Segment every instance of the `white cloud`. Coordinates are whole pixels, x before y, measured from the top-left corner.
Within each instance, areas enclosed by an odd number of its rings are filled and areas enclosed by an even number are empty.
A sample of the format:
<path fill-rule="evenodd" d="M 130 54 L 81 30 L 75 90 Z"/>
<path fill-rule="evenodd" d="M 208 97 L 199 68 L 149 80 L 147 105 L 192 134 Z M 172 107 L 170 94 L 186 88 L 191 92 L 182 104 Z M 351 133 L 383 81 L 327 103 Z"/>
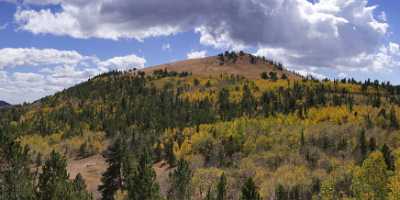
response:
<path fill-rule="evenodd" d="M 99 66 L 102 67 L 109 69 L 120 69 L 124 70 L 134 68 L 143 68 L 146 61 L 144 58 L 139 57 L 135 55 L 128 55 L 130 56 L 119 57 L 115 57 L 105 61 L 99 63 Z"/>
<path fill-rule="evenodd" d="M 190 59 L 202 58 L 206 57 L 207 53 L 205 50 L 203 51 L 194 51 L 190 52 L 187 54 L 187 58 Z"/>
<path fill-rule="evenodd" d="M 75 51 L 61 51 L 54 49 L 47 49 L 25 48 L 5 48 L 0 50 L 0 69 L 4 69 L 5 67 L 28 66 L 35 66 L 58 65 L 63 65 L 67 64 L 70 65 L 74 65 L 88 58 L 81 55 Z"/>
<path fill-rule="evenodd" d="M 168 43 L 162 45 L 162 49 L 163 51 L 167 51 L 171 49 L 171 45 Z"/>
<path fill-rule="evenodd" d="M 313 3 L 307 0 L 253 0 L 249 1 L 235 0 L 220 0 L 217 4 L 212 0 L 189 1 L 185 0 L 139 0 L 135 1 L 127 0 L 94 0 L 90 1 L 74 0 L 45 0 L 50 4 L 60 4 L 61 9 L 57 11 L 52 11 L 48 9 L 37 10 L 29 9 L 19 9 L 15 15 L 15 20 L 21 30 L 29 31 L 35 34 L 44 34 L 65 35 L 77 38 L 103 38 L 117 40 L 123 38 L 132 38 L 140 40 L 150 37 L 170 35 L 187 31 L 194 31 L 200 34 L 200 43 L 218 48 L 237 50 L 252 47 L 272 49 L 285 52 L 281 55 L 289 54 L 292 58 L 288 58 L 293 64 L 308 66 L 331 66 L 332 60 L 349 61 L 356 59 L 361 55 L 369 55 L 374 54 L 380 49 L 388 34 L 389 26 L 386 22 L 386 14 L 382 13 L 378 16 L 373 15 L 377 6 L 368 6 L 368 0 L 320 0 Z M 41 0 L 27 0 L 24 4 L 45 4 Z"/>
<path fill-rule="evenodd" d="M 21 103 L 25 101 L 33 101 L 84 81 L 100 73 L 106 72 L 110 70 L 116 69 L 143 68 L 146 60 L 135 55 L 131 55 L 111 58 L 107 60 L 102 60 L 94 56 L 84 56 L 75 51 L 65 51 L 53 49 L 19 48 L 6 48 L 0 50 L 0 99 L 15 103 Z M 12 67 L 14 72 L 6 71 Z"/>

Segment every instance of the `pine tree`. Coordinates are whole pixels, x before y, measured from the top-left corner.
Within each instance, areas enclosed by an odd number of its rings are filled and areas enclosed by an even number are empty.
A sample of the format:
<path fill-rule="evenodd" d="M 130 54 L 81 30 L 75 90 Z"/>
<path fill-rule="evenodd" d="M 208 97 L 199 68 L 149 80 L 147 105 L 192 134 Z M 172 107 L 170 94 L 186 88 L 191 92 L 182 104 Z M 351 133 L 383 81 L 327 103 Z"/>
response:
<path fill-rule="evenodd" d="M 204 199 L 205 200 L 215 200 L 213 193 L 211 189 L 211 187 L 209 187 L 209 188 Z"/>
<path fill-rule="evenodd" d="M 76 191 L 85 191 L 87 186 L 86 185 L 86 184 L 81 174 L 79 173 L 78 173 L 75 178 L 73 182 L 76 189 Z"/>
<path fill-rule="evenodd" d="M 275 196 L 276 200 L 288 200 L 288 196 L 286 191 L 283 185 L 280 184 L 276 187 L 275 192 Z"/>
<path fill-rule="evenodd" d="M 11 144 L 0 143 L 0 147 L 2 145 L 8 146 L 5 149 L 4 155 L 5 159 L 2 161 L 1 148 L 0 151 L 0 199 L 9 200 L 31 199 L 35 199 L 34 179 L 33 175 L 30 170 L 29 151 L 27 148 L 22 148 L 19 143 L 12 142 Z M 1 128 L 0 131 L 0 138 L 1 136 Z"/>
<path fill-rule="evenodd" d="M 105 156 L 106 160 L 109 166 L 103 175 L 101 179 L 102 185 L 100 185 L 98 189 L 102 194 L 102 200 L 114 200 L 114 195 L 117 191 L 123 187 L 123 160 L 126 155 L 126 145 L 123 141 L 122 138 L 118 138 L 108 149 Z"/>
<path fill-rule="evenodd" d="M 178 163 L 177 167 L 172 174 L 170 174 L 171 185 L 168 196 L 170 200 L 171 199 L 182 200 L 187 200 L 191 199 L 191 184 L 192 172 L 187 161 L 186 161 L 182 159 L 178 161 Z"/>
<path fill-rule="evenodd" d="M 384 157 L 385 162 L 388 168 L 386 169 L 393 171 L 394 171 L 395 167 L 395 159 L 389 147 L 385 144 L 384 144 L 381 149 L 381 151 Z"/>
<path fill-rule="evenodd" d="M 78 173 L 72 183 L 74 192 L 72 196 L 73 196 L 73 199 L 85 200 L 85 199 L 89 200 L 92 199 L 92 195 L 87 192 L 87 187 L 85 182 L 81 174 L 79 173 Z"/>
<path fill-rule="evenodd" d="M 230 119 L 231 106 L 229 98 L 230 98 L 230 94 L 228 90 L 224 88 L 220 90 L 218 96 L 218 107 L 219 113 L 222 119 L 225 120 Z"/>
<path fill-rule="evenodd" d="M 38 186 L 38 199 L 47 200 L 53 200 L 66 198 L 65 197 L 67 193 L 68 181 L 69 177 L 66 168 L 67 164 L 66 159 L 62 157 L 58 152 L 52 151 L 49 160 L 46 161 L 42 169 L 42 173 L 39 175 Z"/>
<path fill-rule="evenodd" d="M 221 176 L 217 186 L 217 196 L 216 200 L 223 200 L 227 199 L 226 189 L 227 183 L 226 177 L 224 173 Z"/>
<path fill-rule="evenodd" d="M 244 85 L 243 90 L 242 98 L 240 103 L 242 115 L 245 114 L 249 116 L 251 116 L 254 114 L 256 106 L 255 99 L 252 94 L 250 88 L 247 86 L 249 85 Z"/>
<path fill-rule="evenodd" d="M 168 141 L 165 145 L 165 149 L 164 147 L 166 159 L 169 165 L 172 167 L 176 165 L 176 159 L 177 161 L 174 151 L 174 142 L 172 141 Z"/>
<path fill-rule="evenodd" d="M 390 127 L 394 129 L 398 129 L 399 128 L 399 124 L 396 113 L 395 109 L 392 107 L 389 114 L 390 126 Z"/>
<path fill-rule="evenodd" d="M 357 158 L 357 162 L 360 164 L 364 161 L 367 155 L 368 151 L 367 147 L 365 134 L 365 130 L 361 130 L 358 137 L 357 150 L 358 155 Z"/>
<path fill-rule="evenodd" d="M 372 152 L 376 150 L 377 148 L 377 146 L 376 141 L 374 137 L 371 137 L 369 140 L 369 151 Z"/>
<path fill-rule="evenodd" d="M 128 200 L 155 200 L 160 199 L 159 189 L 159 185 L 156 181 L 156 175 L 154 170 L 152 166 L 152 162 L 150 153 L 145 149 L 142 154 L 139 161 L 137 168 L 132 177 L 129 177 L 128 184 Z"/>
<path fill-rule="evenodd" d="M 261 200 L 260 194 L 258 193 L 257 188 L 252 178 L 248 178 L 242 188 L 241 193 L 240 200 Z"/>

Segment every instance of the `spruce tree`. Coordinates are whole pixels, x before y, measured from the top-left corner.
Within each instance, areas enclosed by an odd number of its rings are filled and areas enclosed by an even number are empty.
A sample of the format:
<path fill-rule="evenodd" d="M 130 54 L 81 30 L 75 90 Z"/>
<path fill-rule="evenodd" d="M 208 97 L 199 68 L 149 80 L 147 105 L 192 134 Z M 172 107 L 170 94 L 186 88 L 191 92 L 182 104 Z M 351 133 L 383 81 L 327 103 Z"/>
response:
<path fill-rule="evenodd" d="M 53 200 L 66 198 L 65 197 L 67 193 L 68 181 L 69 176 L 66 169 L 67 163 L 65 158 L 58 153 L 52 150 L 49 160 L 47 160 L 42 168 L 42 172 L 39 176 L 38 185 L 38 199 L 47 200 Z"/>
<path fill-rule="evenodd" d="M 364 161 L 367 156 L 368 151 L 367 147 L 365 134 L 365 130 L 362 129 L 359 134 L 358 138 L 357 149 L 357 161 L 360 165 Z"/>
<path fill-rule="evenodd" d="M 123 183 L 123 160 L 126 155 L 126 145 L 123 141 L 122 138 L 118 138 L 108 149 L 105 155 L 107 162 L 109 166 L 102 176 L 101 180 L 102 184 L 98 188 L 102 195 L 102 200 L 114 200 L 114 194 L 120 189 L 122 189 Z"/>
<path fill-rule="evenodd" d="M 132 177 L 129 177 L 128 184 L 128 200 L 155 200 L 160 199 L 159 189 L 159 185 L 156 181 L 156 174 L 152 166 L 152 161 L 151 156 L 147 149 L 145 149 L 140 157 L 139 162 L 137 168 Z"/>
<path fill-rule="evenodd" d="M 227 199 L 226 188 L 227 184 L 227 180 L 225 175 L 224 172 L 221 176 L 217 186 L 217 196 L 216 200 L 223 200 Z"/>
<path fill-rule="evenodd" d="M 394 129 L 398 129 L 399 128 L 399 124 L 396 113 L 395 109 L 392 107 L 389 114 L 390 126 L 390 127 Z"/>
<path fill-rule="evenodd" d="M 230 94 L 228 90 L 224 88 L 220 90 L 218 96 L 218 107 L 219 113 L 222 119 L 225 120 L 230 119 L 231 106 L 229 98 L 230 98 Z"/>
<path fill-rule="evenodd" d="M 182 200 L 187 200 L 191 199 L 191 184 L 192 172 L 187 161 L 180 159 L 177 167 L 172 174 L 170 174 L 171 185 L 168 196 L 170 200 L 171 199 Z"/>
<path fill-rule="evenodd" d="M 275 192 L 275 196 L 276 200 L 288 200 L 288 196 L 286 191 L 283 185 L 280 184 L 276 187 Z"/>
<path fill-rule="evenodd" d="M 374 137 L 371 137 L 369 140 L 369 151 L 372 152 L 376 150 L 377 148 L 377 146 L 376 141 Z"/>
<path fill-rule="evenodd" d="M 87 187 L 85 182 L 81 174 L 79 173 L 78 173 L 72 183 L 74 193 L 71 195 L 71 200 L 73 199 L 80 200 L 90 200 L 92 199 L 92 195 L 87 192 Z"/>
<path fill-rule="evenodd" d="M 252 178 L 248 178 L 243 186 L 241 191 L 240 200 L 261 200 L 260 194 L 258 193 L 257 188 Z"/>
<path fill-rule="evenodd" d="M 0 144 L 5 146 L 5 152 L 0 152 L 0 199 L 9 200 L 31 199 L 35 199 L 34 178 L 32 173 L 31 173 L 29 156 L 27 148 L 22 148 L 19 143 L 13 143 L 7 144 Z M 2 160 L 1 153 L 4 153 L 4 160 Z M 0 137 L 2 136 L 0 131 Z"/>
<path fill-rule="evenodd" d="M 388 170 L 394 171 L 395 167 L 395 159 L 389 147 L 385 144 L 384 144 L 381 149 L 381 151 L 383 155 L 385 162 L 387 166 Z"/>
<path fill-rule="evenodd" d="M 242 115 L 247 114 L 245 115 L 251 116 L 254 114 L 256 106 L 255 99 L 252 94 L 250 88 L 247 86 L 249 85 L 244 85 L 243 89 L 242 98 L 240 104 L 241 107 L 240 108 L 242 113 L 241 113 Z"/>

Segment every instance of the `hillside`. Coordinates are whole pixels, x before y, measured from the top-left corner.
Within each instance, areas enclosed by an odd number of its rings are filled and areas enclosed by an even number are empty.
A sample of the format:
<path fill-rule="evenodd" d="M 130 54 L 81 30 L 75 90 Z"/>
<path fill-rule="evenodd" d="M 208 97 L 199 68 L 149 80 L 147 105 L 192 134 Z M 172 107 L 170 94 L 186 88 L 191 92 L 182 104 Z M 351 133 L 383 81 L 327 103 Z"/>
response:
<path fill-rule="evenodd" d="M 10 104 L 4 101 L 1 101 L 0 99 L 0 109 L 2 107 L 6 107 L 10 106 Z"/>
<path fill-rule="evenodd" d="M 196 59 L 192 59 L 165 64 L 160 65 L 143 69 L 144 72 L 151 73 L 156 70 L 162 70 L 167 69 L 168 71 L 185 72 L 189 72 L 196 76 L 208 77 L 209 76 L 217 76 L 221 74 L 229 74 L 240 75 L 245 77 L 249 79 L 260 79 L 260 74 L 264 72 L 268 73 L 272 72 L 276 72 L 279 78 L 283 74 L 287 75 L 289 79 L 293 79 L 297 80 L 301 79 L 301 76 L 292 72 L 288 71 L 280 66 L 281 64 L 271 61 L 261 57 L 256 57 L 250 54 L 240 53 L 232 57 L 229 52 L 225 52 L 225 54 L 221 54 L 217 56 Z"/>
<path fill-rule="evenodd" d="M 172 199 L 213 199 L 221 195 L 226 199 L 241 199 L 247 192 L 259 195 L 260 199 L 286 200 L 290 199 L 386 199 L 398 191 L 400 171 L 396 168 L 400 153 L 400 87 L 377 81 L 356 82 L 353 78 L 333 81 L 308 79 L 287 71 L 279 65 L 262 58 L 252 58 L 246 53 L 233 60 L 231 55 L 224 56 L 223 65 L 220 56 L 185 61 L 153 67 L 140 71 L 132 70 L 124 72 L 115 71 L 99 75 L 85 82 L 29 105 L 11 107 L 0 111 L 0 199 L 11 199 L 16 192 L 8 188 L 25 188 L 18 192 L 28 199 L 49 199 L 48 194 L 68 199 L 91 199 L 88 191 L 96 198 L 115 199 L 156 199 L 160 197 Z M 17 181 L 9 177 L 23 177 Z M 245 200 L 258 199 L 253 196 Z"/>

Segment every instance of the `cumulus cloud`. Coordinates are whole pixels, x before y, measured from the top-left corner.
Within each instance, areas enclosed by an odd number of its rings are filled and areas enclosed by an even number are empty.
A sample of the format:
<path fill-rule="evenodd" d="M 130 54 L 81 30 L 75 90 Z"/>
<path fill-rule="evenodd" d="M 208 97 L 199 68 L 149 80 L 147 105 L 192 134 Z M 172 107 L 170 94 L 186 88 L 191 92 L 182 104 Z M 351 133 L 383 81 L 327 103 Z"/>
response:
<path fill-rule="evenodd" d="M 299 66 L 331 67 L 336 61 L 343 66 L 349 65 L 358 59 L 368 60 L 368 56 L 377 56 L 387 36 L 389 27 L 386 21 L 385 12 L 375 17 L 376 6 L 369 6 L 367 0 L 321 0 L 314 3 L 307 0 L 253 0 L 249 1 L 235 0 L 221 0 L 217 2 L 210 0 L 191 1 L 183 0 L 139 0 L 135 1 L 127 0 L 94 0 L 90 1 L 76 0 L 25 0 L 24 4 L 59 4 L 61 9 L 57 11 L 46 9 L 39 10 L 27 9 L 19 9 L 15 15 L 15 20 L 21 30 L 29 31 L 35 34 L 44 34 L 65 35 L 77 38 L 103 38 L 117 40 L 123 38 L 132 38 L 140 40 L 150 37 L 170 35 L 187 31 L 194 31 L 198 33 L 202 44 L 225 49 L 242 49 L 252 47 L 280 51 L 282 55 L 289 55 L 289 59 L 280 55 L 279 59 L 285 59 Z"/>
<path fill-rule="evenodd" d="M 81 55 L 75 51 L 61 51 L 54 49 L 47 49 L 25 48 L 5 48 L 0 50 L 0 69 L 4 69 L 5 67 L 28 66 L 35 66 L 56 65 L 74 65 L 88 58 Z"/>
<path fill-rule="evenodd" d="M 190 59 L 202 58 L 206 57 L 207 53 L 208 52 L 204 50 L 202 51 L 192 51 L 187 54 L 187 58 Z"/>
<path fill-rule="evenodd" d="M 120 69 L 124 70 L 134 68 L 143 68 L 146 61 L 144 58 L 139 57 L 135 55 L 128 55 L 130 56 L 116 57 L 115 57 L 105 61 L 99 63 L 99 66 L 102 67 L 109 69 Z"/>
<path fill-rule="evenodd" d="M 82 55 L 75 51 L 65 51 L 53 49 L 19 48 L 6 48 L 0 50 L 0 99 L 15 103 L 20 103 L 24 101 L 31 101 L 36 100 L 44 96 L 52 94 L 63 89 L 74 85 L 98 74 L 116 69 L 143 68 L 146 60 L 135 55 L 131 55 L 111 58 L 106 60 L 102 60 L 95 56 L 88 56 Z"/>

